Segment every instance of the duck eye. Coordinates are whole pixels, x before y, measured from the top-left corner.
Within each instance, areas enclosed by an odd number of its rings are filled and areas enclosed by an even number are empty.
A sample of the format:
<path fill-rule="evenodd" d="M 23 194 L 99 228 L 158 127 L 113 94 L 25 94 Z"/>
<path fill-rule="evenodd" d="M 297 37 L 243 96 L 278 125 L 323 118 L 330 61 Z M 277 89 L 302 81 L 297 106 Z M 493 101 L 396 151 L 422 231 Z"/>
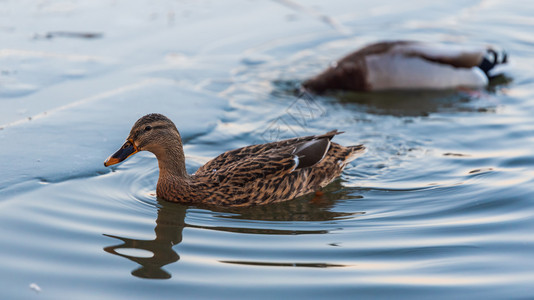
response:
<path fill-rule="evenodd" d="M 144 130 L 147 131 L 149 131 L 153 128 L 150 126 L 146 126 Z"/>

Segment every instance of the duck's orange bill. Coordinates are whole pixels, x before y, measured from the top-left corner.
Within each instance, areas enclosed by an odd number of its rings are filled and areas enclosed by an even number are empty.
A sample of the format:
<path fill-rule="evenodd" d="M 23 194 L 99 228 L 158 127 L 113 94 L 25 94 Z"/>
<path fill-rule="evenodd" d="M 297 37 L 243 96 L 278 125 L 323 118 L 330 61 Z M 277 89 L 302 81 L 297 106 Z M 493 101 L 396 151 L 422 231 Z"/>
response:
<path fill-rule="evenodd" d="M 104 163 L 104 166 L 108 167 L 109 166 L 122 162 L 130 156 L 138 152 L 138 150 L 136 146 L 129 140 L 122 145 L 122 147 L 109 157 L 107 159 Z"/>

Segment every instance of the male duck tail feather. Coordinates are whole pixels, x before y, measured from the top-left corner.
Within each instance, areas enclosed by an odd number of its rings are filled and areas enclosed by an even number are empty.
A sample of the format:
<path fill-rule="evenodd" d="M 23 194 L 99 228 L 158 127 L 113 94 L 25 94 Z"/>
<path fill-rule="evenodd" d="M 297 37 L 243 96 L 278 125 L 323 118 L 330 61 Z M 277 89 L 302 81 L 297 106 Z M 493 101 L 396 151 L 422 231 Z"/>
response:
<path fill-rule="evenodd" d="M 500 52 L 500 53 L 495 50 L 491 48 L 488 48 L 486 54 L 481 62 L 478 67 L 490 78 L 489 72 L 496 66 L 500 64 L 506 64 L 508 61 L 508 54 L 504 50 Z"/>

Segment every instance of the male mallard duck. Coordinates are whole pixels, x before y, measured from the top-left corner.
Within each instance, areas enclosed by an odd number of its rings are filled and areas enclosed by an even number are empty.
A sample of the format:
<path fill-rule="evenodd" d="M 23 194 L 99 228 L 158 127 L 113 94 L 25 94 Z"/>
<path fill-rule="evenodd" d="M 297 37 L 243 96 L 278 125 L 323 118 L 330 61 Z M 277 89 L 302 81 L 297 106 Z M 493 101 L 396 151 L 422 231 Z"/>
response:
<path fill-rule="evenodd" d="M 295 138 L 271 143 L 248 146 L 223 153 L 198 169 L 194 175 L 188 175 L 186 171 L 184 153 L 180 134 L 172 121 L 161 114 L 150 114 L 141 118 L 134 124 L 126 141 L 120 149 L 106 160 L 104 165 L 109 166 L 120 162 L 139 151 L 145 150 L 153 153 L 157 157 L 160 172 L 156 191 L 158 197 L 170 201 L 191 204 L 202 204 L 226 206 L 243 206 L 265 204 L 288 200 L 314 191 L 326 185 L 339 175 L 346 165 L 364 151 L 365 147 L 361 145 L 345 147 L 330 141 L 334 136 L 341 133 L 336 130 L 320 135 Z"/>
<path fill-rule="evenodd" d="M 391 42 L 382 42 L 369 45 L 344 57 L 320 74 L 304 82 L 303 87 L 316 93 L 322 93 L 328 90 L 372 91 L 394 89 L 443 89 L 459 87 L 481 87 L 487 85 L 490 77 L 489 72 L 495 65 L 507 63 L 507 55 L 503 52 L 500 60 L 498 53 L 491 48 L 461 46 L 457 45 L 435 44 L 410 41 L 393 41 Z"/>

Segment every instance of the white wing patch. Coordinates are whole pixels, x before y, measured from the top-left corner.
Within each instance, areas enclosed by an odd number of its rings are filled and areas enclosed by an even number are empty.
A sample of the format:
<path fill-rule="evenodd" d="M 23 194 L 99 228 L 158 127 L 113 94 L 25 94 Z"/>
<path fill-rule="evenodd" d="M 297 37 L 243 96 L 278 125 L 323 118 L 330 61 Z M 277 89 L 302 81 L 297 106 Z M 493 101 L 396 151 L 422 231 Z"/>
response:
<path fill-rule="evenodd" d="M 298 167 L 299 163 L 299 157 L 297 155 L 293 155 L 293 159 L 295 162 L 295 164 L 294 167 L 289 171 L 292 172 Z"/>

